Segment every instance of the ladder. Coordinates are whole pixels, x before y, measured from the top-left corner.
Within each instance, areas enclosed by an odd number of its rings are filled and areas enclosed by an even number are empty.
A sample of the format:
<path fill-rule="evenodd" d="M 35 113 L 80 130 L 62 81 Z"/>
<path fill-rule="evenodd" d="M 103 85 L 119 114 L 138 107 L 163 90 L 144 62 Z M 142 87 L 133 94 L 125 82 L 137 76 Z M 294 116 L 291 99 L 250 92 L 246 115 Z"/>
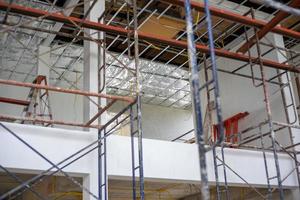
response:
<path fill-rule="evenodd" d="M 210 134 L 212 130 L 212 114 L 214 103 L 212 100 L 211 102 L 209 102 L 206 108 L 204 120 L 203 127 L 204 143 L 208 145 L 209 143 L 212 139 L 212 135 Z M 188 143 L 191 144 L 196 142 L 196 138 L 194 137 L 191 138 L 186 140 L 185 139 L 184 143 Z M 194 129 L 190 131 L 184 134 L 184 135 L 191 132 L 192 131 L 194 131 Z"/>
<path fill-rule="evenodd" d="M 282 74 L 281 75 L 280 70 L 277 70 L 278 79 L 280 86 L 280 91 L 283 104 L 284 111 L 286 119 L 286 123 L 291 125 L 296 123 L 298 118 L 297 110 L 293 96 L 293 90 L 291 85 L 289 73 L 287 72 L 286 72 Z M 281 146 L 279 147 L 281 148 L 288 153 L 288 155 L 292 157 L 295 163 L 295 167 L 297 174 L 298 186 L 300 190 L 300 173 L 299 166 L 300 164 L 297 158 L 297 152 L 296 152 L 294 147 L 295 147 L 294 141 L 292 133 L 292 129 L 291 127 L 287 127 L 288 129 L 290 141 L 290 146 L 292 146 L 292 151 L 290 154 L 286 149 Z M 286 95 L 284 91 L 286 88 L 290 97 L 290 102 L 286 99 Z M 289 114 L 289 109 L 292 109 L 294 119 L 291 119 L 290 115 Z M 283 81 L 283 77 L 281 76 L 285 76 L 285 81 Z"/>
<path fill-rule="evenodd" d="M 143 162 L 142 141 L 142 131 L 139 126 L 141 118 L 138 116 L 140 111 L 139 108 L 138 103 L 136 103 L 137 116 L 134 116 L 133 108 L 131 105 L 130 110 L 130 129 L 131 143 L 132 163 L 132 199 L 134 200 L 139 199 L 143 200 L 144 198 L 144 187 Z M 137 184 L 137 173 L 139 176 L 139 187 Z M 139 191 L 139 197 L 137 197 L 137 191 Z M 136 122 L 136 127 L 134 124 L 135 120 Z"/>
<path fill-rule="evenodd" d="M 257 54 L 257 57 L 261 79 L 262 79 L 262 83 L 258 85 L 255 85 L 253 80 L 253 83 L 256 88 L 257 87 L 262 86 L 264 94 L 264 100 L 266 109 L 267 117 L 267 121 L 266 125 L 268 126 L 269 137 L 271 144 L 271 148 L 273 155 L 274 162 L 276 170 L 276 174 L 271 176 L 268 170 L 269 169 L 268 164 L 266 157 L 264 144 L 263 137 L 261 131 L 261 125 L 259 128 L 261 140 L 261 144 L 263 155 L 267 181 L 268 189 L 267 199 L 272 199 L 272 192 L 271 187 L 270 185 L 272 180 L 277 179 L 279 193 L 279 197 L 281 200 L 284 199 L 284 194 L 282 184 L 282 180 L 281 176 L 279 163 L 278 158 L 278 147 L 280 147 L 279 143 L 276 141 L 275 134 L 274 126 L 271 113 L 271 110 L 269 97 L 270 97 L 266 80 L 265 73 L 265 68 L 261 60 L 261 58 L 263 55 L 260 47 L 258 35 L 257 37 L 257 29 L 253 28 L 256 41 L 255 42 Z M 251 9 L 251 16 L 254 20 L 255 17 L 253 9 Z M 247 31 L 245 31 L 246 39 L 248 43 L 249 41 L 249 37 L 248 39 Z M 249 62 L 251 68 L 251 70 L 254 65 L 250 59 Z M 248 53 L 249 57 L 251 57 L 251 53 L 250 49 L 248 49 Z M 254 76 L 253 74 L 252 72 L 252 76 Z"/>
<path fill-rule="evenodd" d="M 31 88 L 28 95 L 27 99 L 30 103 L 24 107 L 22 114 L 23 117 L 28 118 L 40 118 L 52 120 L 53 119 L 52 112 L 50 104 L 49 92 L 46 88 L 45 90 L 36 88 Z M 33 80 L 33 84 L 42 85 L 48 86 L 46 76 L 38 75 L 34 81 Z M 48 124 L 42 123 L 41 124 L 41 125 L 46 126 L 53 126 L 53 124 L 47 123 Z M 21 123 L 24 124 L 26 120 L 22 120 Z M 35 121 L 31 123 L 35 124 Z"/>
<path fill-rule="evenodd" d="M 99 185 L 99 193 L 98 195 L 100 200 L 107 200 L 108 198 L 108 184 L 107 169 L 107 143 L 106 139 L 107 135 L 106 127 L 102 129 L 99 129 L 98 132 L 98 161 L 99 175 L 98 179 Z"/>
<path fill-rule="evenodd" d="M 200 88 L 200 92 L 202 89 L 206 89 L 206 96 L 208 104 L 214 103 L 214 105 L 209 105 L 210 113 L 211 116 L 213 109 L 216 113 L 217 117 L 217 123 L 216 127 L 218 128 L 219 132 L 218 137 L 214 140 L 210 140 L 212 147 L 213 158 L 214 164 L 214 168 L 216 184 L 217 200 L 221 200 L 225 193 L 225 199 L 230 199 L 230 194 L 227 182 L 227 175 L 225 161 L 224 147 L 225 147 L 223 142 L 225 138 L 224 137 L 224 126 L 222 118 L 221 107 L 219 98 L 218 81 L 216 77 L 214 77 L 214 73 L 216 74 L 218 70 L 208 65 L 206 56 L 204 53 L 203 58 L 205 78 L 205 83 Z M 224 176 L 223 177 L 224 182 L 222 187 L 220 183 L 220 175 Z M 211 80 L 209 80 L 209 75 L 212 76 Z M 220 151 L 217 150 L 218 146 L 220 146 Z M 209 74 L 209 69 L 213 74 Z M 212 95 L 215 98 L 212 101 Z M 220 174 L 219 170 L 221 167 L 221 174 Z M 217 90 L 215 89 L 217 85 Z M 210 93 L 213 92 L 213 95 Z"/>
<path fill-rule="evenodd" d="M 207 92 L 207 102 L 211 101 L 209 92 L 213 91 L 214 93 L 215 110 L 220 134 L 218 140 L 212 144 L 212 148 L 215 171 L 215 176 L 217 192 L 217 200 L 221 199 L 221 190 L 219 180 L 219 167 L 222 167 L 225 188 L 226 198 L 229 199 L 229 192 L 227 182 L 226 169 L 224 157 L 224 145 L 223 141 L 224 137 L 224 130 L 222 116 L 220 95 L 216 62 L 214 47 L 214 41 L 212 31 L 212 24 L 208 0 L 204 0 L 204 4 L 207 24 L 207 28 L 209 40 L 209 51 L 211 63 L 210 71 L 211 71 L 210 78 L 208 75 L 208 67 L 206 61 L 206 55 L 203 55 L 205 74 L 205 82 L 201 85 L 200 78 L 200 71 L 197 58 L 193 26 L 193 21 L 191 5 L 189 0 L 185 1 L 187 38 L 188 47 L 189 63 L 191 70 L 191 87 L 192 101 L 194 113 L 195 134 L 198 146 L 201 181 L 201 191 L 202 199 L 206 200 L 210 199 L 208 180 L 206 168 L 206 156 L 207 149 L 204 142 L 204 132 L 201 109 L 201 97 L 200 93 L 205 88 Z M 221 158 L 217 152 L 217 146 L 221 146 Z"/>

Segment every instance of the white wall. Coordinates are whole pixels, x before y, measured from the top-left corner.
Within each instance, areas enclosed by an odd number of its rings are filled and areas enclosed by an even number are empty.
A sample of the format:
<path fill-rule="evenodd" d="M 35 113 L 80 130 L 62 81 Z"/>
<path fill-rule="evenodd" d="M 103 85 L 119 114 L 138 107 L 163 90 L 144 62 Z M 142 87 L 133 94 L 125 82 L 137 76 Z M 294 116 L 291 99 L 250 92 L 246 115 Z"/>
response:
<path fill-rule="evenodd" d="M 192 114 L 190 110 L 185 110 L 179 109 L 160 106 L 146 104 L 142 104 L 142 115 L 143 137 L 146 138 L 153 139 L 168 140 L 170 141 L 190 130 L 193 128 L 193 119 Z M 127 105 L 124 103 L 117 103 L 108 111 L 114 112 L 118 112 Z"/>
<path fill-rule="evenodd" d="M 223 117 L 225 119 L 240 112 L 248 111 L 251 114 L 241 121 L 240 130 L 242 130 L 263 121 L 266 117 L 263 93 L 262 87 L 257 88 L 253 86 L 251 79 L 236 76 L 219 72 L 219 79 Z M 150 105 L 142 105 L 144 137 L 147 138 L 167 140 L 171 140 L 193 128 L 193 121 L 191 111 Z M 54 119 L 75 122 L 83 122 L 83 97 L 78 95 L 69 95 L 58 93 L 51 93 L 51 102 Z M 285 121 L 284 112 L 282 108 L 280 92 L 278 91 L 279 87 L 271 84 L 269 90 L 271 97 L 271 103 L 273 118 L 279 121 Z M 24 100 L 28 94 L 21 89 L 9 89 L 1 84 L 0 96 L 16 97 Z M 236 61 L 223 58 L 219 58 L 217 62 L 219 68 L 229 70 L 233 70 L 244 63 Z M 1 113 L 11 113 L 16 115 L 22 111 L 20 107 L 2 104 L 0 103 Z M 282 62 L 282 55 L 273 50 L 266 58 L 271 58 Z M 207 102 L 204 90 L 201 95 L 203 118 L 205 114 Z M 276 43 L 282 43 L 282 37 L 273 34 L 268 35 L 269 40 L 276 41 Z M 267 78 L 275 75 L 275 69 L 265 68 Z M 248 66 L 240 71 L 240 73 L 250 75 L 250 68 Z M 288 144 L 287 137 L 282 133 L 283 137 L 277 137 L 284 144 Z M 255 66 L 254 69 L 256 77 L 260 77 L 259 74 L 258 66 Z M 233 44 L 235 49 L 241 44 Z M 185 138 L 194 137 L 192 133 Z M 201 77 L 203 83 L 204 77 L 202 72 Z M 269 48 L 263 47 L 263 51 Z M 115 111 L 114 108 L 109 111 Z M 254 49 L 252 54 L 255 55 Z M 273 94 L 276 90 L 277 92 Z"/>
<path fill-rule="evenodd" d="M 52 111 L 53 117 L 56 120 L 62 120 L 68 122 L 72 122 L 83 123 L 83 98 L 87 98 L 79 95 L 68 94 L 53 92 L 49 92 L 50 98 L 50 103 Z M 0 97 L 4 97 L 13 98 L 21 100 L 26 100 L 29 93 L 30 88 L 12 86 L 4 85 L 0 84 Z M 24 107 L 12 104 L 0 103 L 0 113 L 5 115 L 20 116 L 22 112 Z M 82 129 L 80 128 L 72 127 L 72 129 Z M 57 128 L 61 126 L 55 125 Z"/>
<path fill-rule="evenodd" d="M 167 140 L 171 140 L 193 128 L 193 121 L 191 111 L 144 104 L 143 103 L 142 108 L 143 123 L 144 137 L 147 138 Z M 83 123 L 83 98 L 88 98 L 79 95 L 67 94 L 54 92 L 50 92 L 50 100 L 53 116 L 55 120 L 59 120 L 71 122 Z M 24 88 L 9 86 L 5 86 L 1 85 L 0 96 L 13 98 L 25 100 L 29 92 L 29 88 Z M 23 107 L 9 104 L 0 103 L 1 114 L 20 116 L 22 112 Z M 119 112 L 128 103 L 118 103 L 109 111 L 114 112 Z M 68 129 L 74 129 L 81 130 L 81 128 L 72 127 Z M 68 128 L 65 126 L 61 126 L 55 125 L 55 127 L 61 127 Z"/>
<path fill-rule="evenodd" d="M 172 142 L 143 139 L 144 157 L 144 173 L 146 178 L 161 181 L 177 181 L 191 183 L 195 183 L 200 179 L 197 146 L 193 144 L 176 143 Z M 257 186 L 266 186 L 266 182 L 263 158 L 260 152 L 236 149 L 225 149 L 225 162 L 230 167 L 248 182 Z M 131 170 L 131 166 L 128 162 L 130 159 L 130 152 L 127 150 L 130 146 L 129 138 L 120 136 L 114 136 L 109 139 L 108 145 L 112 147 L 119 143 L 118 148 L 109 148 L 108 152 L 111 156 L 111 160 L 108 160 L 108 166 L 111 166 L 109 175 L 119 178 L 123 176 L 130 176 Z M 286 176 L 293 167 L 293 161 L 286 155 L 280 154 L 280 163 L 285 166 L 281 171 L 283 176 Z M 210 150 L 207 154 L 207 164 L 208 178 L 212 185 L 215 181 L 212 152 Z M 227 176 L 229 185 L 245 185 L 245 183 L 231 171 L 227 169 Z M 275 167 L 273 164 L 272 154 L 267 152 L 267 159 L 269 163 L 269 172 L 275 175 Z M 293 174 L 284 182 L 285 186 L 296 186 L 296 179 Z M 222 169 L 220 166 L 219 171 L 220 182 L 224 182 Z M 277 185 L 276 179 L 271 182 L 272 185 Z M 217 153 L 220 157 L 220 151 L 218 148 Z M 117 157 L 121 159 L 112 159 Z"/>
<path fill-rule="evenodd" d="M 26 100 L 26 98 L 29 92 L 29 90 L 28 88 L 24 88 L 13 86 L 9 86 L 0 84 L 0 97 L 15 98 L 15 99 Z M 9 115 L 22 116 L 20 115 L 22 112 L 24 107 L 11 104 L 1 103 L 0 104 L 0 112 L 2 114 Z"/>
<path fill-rule="evenodd" d="M 83 121 L 83 98 L 87 98 L 80 95 L 67 94 L 63 93 L 59 93 L 51 92 L 51 104 L 53 109 L 53 113 L 54 119 L 72 122 L 82 123 Z M 82 128 L 78 128 L 79 130 Z"/>
<path fill-rule="evenodd" d="M 197 146 L 194 144 L 187 144 L 147 139 L 143 139 L 144 155 L 144 171 L 146 180 L 150 180 L 176 182 L 197 183 L 200 179 Z M 53 162 L 57 163 L 86 145 L 95 140 L 94 136 L 89 132 L 75 131 L 16 124 L 4 123 L 9 128 Z M 0 145 L 1 149 L 0 154 L 0 164 L 14 171 L 35 173 L 46 169 L 51 166 L 31 151 L 5 130 L 1 126 L 0 131 L 1 136 Z M 266 181 L 264 163 L 262 157 L 261 152 L 236 149 L 225 149 L 225 163 L 251 184 L 258 186 L 266 187 Z M 131 175 L 131 162 L 130 141 L 129 137 L 111 135 L 108 139 L 107 149 L 108 175 L 112 178 L 130 179 Z M 67 167 L 64 171 L 92 180 L 95 186 L 97 182 L 97 152 L 94 152 Z M 286 166 L 280 170 L 283 178 L 293 169 L 293 162 L 287 155 L 279 154 L 279 161 L 282 166 Z M 212 185 L 215 181 L 214 176 L 212 154 L 210 150 L 207 154 L 207 167 L 209 180 Z M 229 185 L 247 186 L 241 179 L 227 169 L 227 176 Z M 297 181 L 294 173 L 283 182 L 284 187 L 291 188 L 297 187 Z M 271 176 L 275 175 L 275 169 L 271 153 L 267 153 L 267 159 L 269 163 L 269 171 Z M 219 168 L 220 180 L 223 181 L 221 168 Z M 277 185 L 276 180 L 272 180 L 272 184 Z M 92 192 L 97 189 L 91 188 Z"/>
<path fill-rule="evenodd" d="M 247 111 L 253 113 L 265 107 L 264 102 L 263 90 L 262 87 L 254 87 L 251 79 L 225 73 L 219 72 L 219 81 L 222 107 L 223 111 L 223 117 L 226 118 L 231 116 L 239 112 Z M 246 63 L 242 62 L 233 60 L 219 57 L 217 63 L 218 68 L 230 71 L 234 70 Z M 276 74 L 276 70 L 271 68 L 265 67 L 264 69 L 265 71 L 266 79 L 270 78 Z M 278 60 L 278 55 L 276 51 L 273 51 L 270 53 L 263 57 L 274 61 Z M 246 75 L 251 75 L 250 66 L 248 65 L 237 72 Z M 278 89 L 278 86 L 271 84 L 268 85 L 270 94 L 271 94 Z M 259 66 L 255 64 L 254 69 L 254 73 L 256 77 L 260 78 Z M 237 44 L 233 43 L 232 51 L 235 51 L 241 43 L 241 42 Z M 280 97 L 280 93 L 277 92 L 276 95 L 272 95 L 271 101 L 272 100 Z M 256 50 L 254 46 L 251 50 L 253 58 L 256 56 Z M 267 36 L 271 41 L 275 41 L 273 33 Z M 261 47 L 263 53 L 270 48 L 267 47 Z M 202 80 L 204 80 L 204 74 L 201 74 Z M 255 83 L 258 84 L 262 82 L 258 81 Z M 202 106 L 206 107 L 206 101 L 205 104 Z M 205 102 L 206 98 L 202 98 Z"/>
<path fill-rule="evenodd" d="M 72 131 L 60 129 L 40 127 L 28 125 L 12 124 L 4 123 L 10 128 L 19 136 L 51 161 L 56 164 L 77 151 L 81 148 L 95 140 L 95 136 L 81 131 Z M 26 173 L 38 173 L 51 167 L 51 165 L 44 160 L 1 127 L 0 128 L 1 136 L 0 164 L 15 172 Z M 97 158 L 97 152 L 93 152 L 67 167 L 66 167 L 64 171 L 69 173 L 73 176 L 78 176 L 83 177 L 85 186 L 89 188 L 97 196 Z M 89 182 L 95 183 L 93 185 Z"/>
<path fill-rule="evenodd" d="M 225 119 L 240 112 L 248 111 L 250 115 L 243 119 L 240 124 L 239 130 L 243 130 L 259 123 L 267 119 L 267 115 L 265 107 L 263 88 L 254 86 L 251 79 L 246 78 L 230 74 L 219 72 L 219 80 L 221 100 L 223 119 Z M 270 98 L 272 114 L 274 120 L 282 122 L 286 122 L 285 115 L 283 108 L 281 95 L 279 86 L 274 84 L 268 84 L 268 91 Z M 218 56 L 217 64 L 218 68 L 223 69 L 228 71 L 232 71 L 246 63 L 219 57 Z M 263 57 L 264 58 L 280 63 L 285 61 L 284 56 L 277 51 L 272 51 Z M 287 129 L 286 129 L 277 134 L 277 139 L 284 145 L 290 144 Z M 268 40 L 273 42 L 279 46 L 283 46 L 283 37 L 275 34 L 268 34 L 267 36 Z M 206 94 L 204 90 L 201 94 L 202 115 L 204 116 L 207 105 Z M 276 73 L 276 70 L 268 67 L 264 67 L 266 79 L 273 77 Z M 240 40 L 236 40 L 230 46 L 230 50 L 234 51 L 245 41 Z M 238 71 L 238 73 L 245 75 L 251 75 L 250 67 L 249 65 Z M 259 67 L 260 66 L 256 65 L 253 68 L 256 77 L 261 78 Z M 257 55 L 255 46 L 251 50 L 253 58 Z M 202 84 L 204 83 L 204 71 L 203 69 L 200 75 Z M 285 94 L 288 101 L 292 98 L 285 88 Z M 265 46 L 261 46 L 262 52 L 266 52 L 270 48 Z M 293 120 L 292 111 L 290 107 L 289 114 Z M 256 81 L 256 84 L 260 84 L 262 81 Z M 265 44 L 269 42 L 264 39 Z M 293 130 L 296 135 L 297 130 Z M 214 123 L 216 123 L 216 119 L 214 119 Z M 257 142 L 249 144 L 257 144 Z M 210 94 L 213 98 L 213 93 Z M 276 78 L 274 81 L 278 81 Z"/>
<path fill-rule="evenodd" d="M 146 138 L 169 140 L 169 141 L 189 131 L 193 128 L 193 118 L 192 114 L 190 110 L 183 110 L 159 106 L 145 105 L 145 103 L 142 107 L 143 125 L 143 129 L 145 137 Z"/>

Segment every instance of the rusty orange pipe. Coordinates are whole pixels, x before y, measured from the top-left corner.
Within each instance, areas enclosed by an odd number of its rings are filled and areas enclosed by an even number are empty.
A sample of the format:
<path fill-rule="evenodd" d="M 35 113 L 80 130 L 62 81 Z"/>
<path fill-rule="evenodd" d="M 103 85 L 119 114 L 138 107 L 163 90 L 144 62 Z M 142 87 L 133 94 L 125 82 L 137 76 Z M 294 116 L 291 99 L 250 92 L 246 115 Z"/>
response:
<path fill-rule="evenodd" d="M 269 23 L 268 23 L 261 29 L 257 32 L 257 37 L 259 41 L 261 39 L 268 33 L 282 21 L 286 19 L 290 14 L 283 11 L 279 11 L 272 19 Z M 256 35 L 255 35 L 251 37 L 248 42 L 244 43 L 237 51 L 237 52 L 246 53 L 256 42 Z M 300 5 L 300 0 L 294 0 L 288 5 L 291 7 L 299 7 Z"/>
<path fill-rule="evenodd" d="M 267 22 L 257 19 L 253 19 L 249 17 L 245 16 L 226 10 L 217 8 L 213 6 L 210 6 L 210 11 L 212 15 L 231 21 L 235 22 L 249 26 L 260 28 L 262 28 L 267 25 Z M 271 29 L 272 32 L 297 39 L 300 39 L 300 32 L 296 31 L 286 28 L 278 26 L 276 26 Z M 204 12 L 204 4 L 199 2 L 191 1 L 191 4 L 192 8 L 193 8 L 199 12 Z M 180 6 L 184 7 L 184 0 L 161 0 L 162 2 L 166 2 L 171 4 Z"/>
<path fill-rule="evenodd" d="M 16 5 L 15 3 L 10 5 L 4 2 L 0 2 L 0 10 L 6 10 L 7 7 L 10 6 L 11 10 L 9 11 L 12 12 L 33 17 L 40 17 L 44 16 L 44 18 L 52 21 L 64 23 L 73 25 L 73 23 L 78 23 L 84 28 L 89 28 L 95 30 L 122 35 L 127 37 L 128 33 L 132 30 L 127 30 L 123 28 L 107 25 L 87 20 L 83 20 L 78 18 L 72 17 L 67 17 L 61 14 L 55 13 L 51 13 L 38 9 Z M 143 39 L 145 40 L 157 42 L 169 45 L 183 48 L 187 48 L 187 43 L 184 41 L 180 41 L 163 37 L 158 37 L 152 34 L 139 31 L 138 33 L 139 39 Z M 215 49 L 216 55 L 223 57 L 237 60 L 245 62 L 249 62 L 250 59 L 254 63 L 258 64 L 258 60 L 254 57 L 251 57 L 237 53 L 232 52 L 222 49 Z M 300 69 L 293 66 L 275 62 L 270 60 L 262 59 L 262 62 L 265 66 L 274 68 L 279 69 L 300 73 Z M 209 54 L 209 48 L 203 45 L 197 44 L 196 46 L 197 50 L 203 53 Z"/>
<path fill-rule="evenodd" d="M 50 120 L 39 118 L 20 117 L 19 117 L 7 115 L 0 115 L 0 120 L 15 120 L 26 121 L 34 123 L 42 123 L 53 124 L 69 126 L 81 127 L 92 128 L 99 129 L 103 126 L 99 125 L 88 125 L 80 123 L 68 122 L 61 121 L 55 120 Z"/>
<path fill-rule="evenodd" d="M 63 93 L 76 94 L 86 96 L 91 96 L 96 97 L 109 99 L 116 100 L 125 101 L 131 103 L 133 103 L 135 100 L 133 98 L 124 96 L 120 96 L 110 95 L 98 93 L 82 91 L 80 90 L 66 89 L 58 87 L 48 86 L 44 85 L 36 84 L 21 82 L 10 80 L 6 80 L 0 79 L 0 84 L 10 85 L 24 87 L 40 89 L 57 92 Z"/>
<path fill-rule="evenodd" d="M 28 106 L 30 102 L 29 101 L 16 99 L 4 97 L 0 97 L 0 102 L 5 103 L 19 105 L 24 106 Z"/>

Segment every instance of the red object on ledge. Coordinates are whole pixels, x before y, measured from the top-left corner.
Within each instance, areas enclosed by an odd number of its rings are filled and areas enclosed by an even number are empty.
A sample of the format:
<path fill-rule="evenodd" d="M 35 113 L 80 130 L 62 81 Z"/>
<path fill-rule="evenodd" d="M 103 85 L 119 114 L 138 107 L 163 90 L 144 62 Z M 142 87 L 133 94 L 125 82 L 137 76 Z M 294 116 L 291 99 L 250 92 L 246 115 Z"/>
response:
<path fill-rule="evenodd" d="M 239 113 L 223 121 L 224 128 L 225 134 L 225 138 L 224 136 L 225 142 L 228 142 L 236 144 L 238 141 L 238 121 L 250 114 L 247 112 L 242 112 L 244 113 Z M 213 140 L 215 141 L 219 136 L 218 124 L 215 125 L 213 125 L 213 130 L 214 136 Z"/>

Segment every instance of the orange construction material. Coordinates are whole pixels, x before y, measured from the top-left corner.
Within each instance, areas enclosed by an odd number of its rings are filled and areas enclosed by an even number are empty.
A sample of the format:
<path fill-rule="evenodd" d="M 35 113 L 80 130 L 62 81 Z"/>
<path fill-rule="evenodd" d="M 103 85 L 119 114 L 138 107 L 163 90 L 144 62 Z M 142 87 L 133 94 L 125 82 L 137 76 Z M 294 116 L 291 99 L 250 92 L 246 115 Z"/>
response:
<path fill-rule="evenodd" d="M 229 118 L 224 121 L 223 122 L 224 127 L 225 131 L 225 142 L 236 144 L 237 144 L 238 140 L 238 121 L 250 114 L 247 112 L 242 112 L 244 113 L 239 113 Z M 213 125 L 213 130 L 214 136 L 213 140 L 215 141 L 219 136 L 218 125 Z"/>

